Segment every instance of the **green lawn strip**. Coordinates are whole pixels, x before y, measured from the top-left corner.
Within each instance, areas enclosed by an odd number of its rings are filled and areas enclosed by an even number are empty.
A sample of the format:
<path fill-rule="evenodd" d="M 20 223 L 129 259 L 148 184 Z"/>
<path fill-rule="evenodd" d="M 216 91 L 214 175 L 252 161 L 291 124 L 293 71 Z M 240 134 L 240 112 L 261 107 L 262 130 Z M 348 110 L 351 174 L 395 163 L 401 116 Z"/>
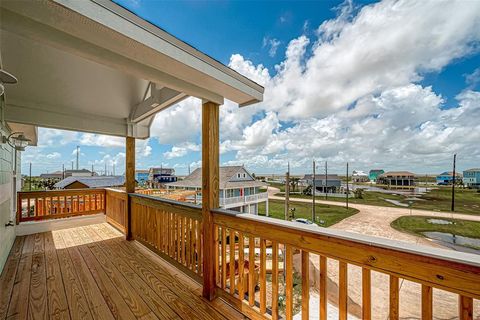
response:
<path fill-rule="evenodd" d="M 480 238 L 480 222 L 448 218 L 429 217 L 419 216 L 403 216 L 393 221 L 390 226 L 399 231 L 417 235 L 424 236 L 422 232 L 442 232 L 473 238 Z M 434 224 L 427 221 L 429 219 L 438 219 L 453 222 L 453 224 Z"/>
<path fill-rule="evenodd" d="M 358 213 L 358 210 L 353 208 L 346 209 L 345 207 L 332 205 L 316 204 L 316 210 L 317 224 L 323 227 L 328 227 L 339 222 L 344 219 Z M 305 218 L 311 220 L 312 214 L 312 205 L 308 203 L 292 202 L 290 204 L 290 208 L 295 208 L 295 218 Z M 275 218 L 284 220 L 284 201 L 280 200 L 269 200 L 269 216 Z M 259 215 L 264 215 L 265 209 L 265 202 L 259 204 Z M 318 220 L 323 220 L 324 224 L 320 224 Z"/>
<path fill-rule="evenodd" d="M 442 187 L 432 190 L 427 193 L 417 197 L 424 200 L 419 200 L 413 201 L 412 208 L 416 209 L 443 212 L 450 212 L 451 206 L 451 187 Z M 480 193 L 475 190 L 458 188 L 455 193 L 455 213 L 459 213 L 476 215 L 480 215 Z M 399 201 L 408 205 L 408 199 L 411 195 L 389 194 L 371 191 L 365 191 L 363 199 L 349 198 L 350 203 L 390 207 L 405 208 L 384 200 L 390 199 Z M 291 194 L 290 198 L 300 198 L 311 199 L 311 196 L 295 194 Z M 345 198 L 331 197 L 327 200 L 345 203 Z M 316 199 L 321 200 L 325 200 L 325 196 L 317 196 Z M 284 196 L 284 193 L 276 193 L 277 196 Z"/>

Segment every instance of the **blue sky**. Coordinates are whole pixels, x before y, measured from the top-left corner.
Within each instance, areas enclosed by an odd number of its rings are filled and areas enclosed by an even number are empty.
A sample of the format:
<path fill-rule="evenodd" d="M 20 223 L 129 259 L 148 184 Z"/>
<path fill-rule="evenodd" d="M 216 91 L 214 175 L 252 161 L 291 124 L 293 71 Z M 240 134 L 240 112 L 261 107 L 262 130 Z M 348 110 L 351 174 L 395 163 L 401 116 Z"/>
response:
<path fill-rule="evenodd" d="M 415 3 L 400 1 L 395 10 L 393 1 L 372 2 L 306 1 L 170 1 L 116 0 L 124 7 L 225 64 L 266 86 L 265 102 L 248 110 L 240 110 L 228 101 L 224 107 L 221 136 L 222 147 L 221 162 L 225 164 L 244 164 L 253 171 L 264 173 L 283 173 L 289 161 L 294 173 L 309 172 L 311 160 L 328 161 L 334 171 L 343 172 L 345 163 L 349 160 L 353 169 L 368 170 L 373 167 L 408 170 L 421 173 L 435 173 L 449 169 L 452 155 L 457 151 L 460 169 L 480 166 L 480 152 L 474 141 L 480 141 L 480 123 L 471 120 L 480 115 L 480 11 L 476 2 L 430 1 Z M 162 165 L 175 167 L 180 174 L 186 173 L 189 164 L 192 168 L 200 165 L 198 101 L 191 100 L 158 115 L 149 140 L 138 142 L 137 168 Z M 29 162 L 33 161 L 33 173 L 59 170 L 63 164 L 70 168 L 76 145 L 81 145 L 80 166 L 102 171 L 106 163 L 110 172 L 115 164 L 117 173 L 123 173 L 123 145 L 120 139 L 41 129 L 39 148 L 30 148 L 24 155 L 23 172 L 27 172 Z M 191 131 L 175 134 L 168 133 L 169 127 L 188 114 Z"/>

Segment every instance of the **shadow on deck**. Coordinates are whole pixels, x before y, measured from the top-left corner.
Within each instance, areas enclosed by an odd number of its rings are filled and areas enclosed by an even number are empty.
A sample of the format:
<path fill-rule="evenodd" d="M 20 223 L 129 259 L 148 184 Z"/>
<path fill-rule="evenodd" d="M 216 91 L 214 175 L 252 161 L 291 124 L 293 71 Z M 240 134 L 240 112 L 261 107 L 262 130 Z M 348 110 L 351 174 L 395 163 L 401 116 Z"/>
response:
<path fill-rule="evenodd" d="M 243 319 L 242 315 L 235 311 L 220 299 L 210 302 L 201 297 L 201 285 L 178 270 L 135 241 L 129 242 L 124 240 L 122 234 L 108 224 L 103 223 L 94 225 L 17 237 L 0 279 L 0 319 L 10 318 L 17 319 L 49 318 L 54 319 Z"/>

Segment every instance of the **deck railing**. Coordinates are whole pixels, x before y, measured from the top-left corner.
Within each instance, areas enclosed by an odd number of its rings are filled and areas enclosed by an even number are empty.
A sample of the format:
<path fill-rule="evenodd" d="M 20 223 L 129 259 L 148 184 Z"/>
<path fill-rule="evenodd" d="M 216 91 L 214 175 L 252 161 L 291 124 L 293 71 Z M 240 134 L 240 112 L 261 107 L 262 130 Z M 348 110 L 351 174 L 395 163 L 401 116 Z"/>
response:
<path fill-rule="evenodd" d="M 145 195 L 135 194 L 130 194 L 132 215 L 131 220 L 131 228 L 132 238 L 144 244 L 164 258 L 175 265 L 188 274 L 200 281 L 203 272 L 202 263 L 202 244 L 203 240 L 202 235 L 202 214 L 201 207 L 194 205 Z"/>
<path fill-rule="evenodd" d="M 372 315 L 372 300 L 378 297 L 372 296 L 371 285 L 371 270 L 388 276 L 389 296 L 388 319 L 399 319 L 399 280 L 404 279 L 421 284 L 421 311 L 422 319 L 432 319 L 433 309 L 432 287 L 459 294 L 458 315 L 460 319 L 473 319 L 473 299 L 480 299 L 480 258 L 474 255 L 438 249 L 420 247 L 394 241 L 316 227 L 310 227 L 275 219 L 235 213 L 219 209 L 214 212 L 215 244 L 215 262 L 217 294 L 226 299 L 251 318 L 266 318 L 277 319 L 281 316 L 292 320 L 295 302 L 300 301 L 302 319 L 309 319 L 310 281 L 312 260 L 317 260 L 319 267 L 318 281 L 319 303 L 319 319 L 327 319 L 327 259 L 336 261 L 338 268 L 338 310 L 340 319 L 347 319 L 347 308 L 349 296 L 347 272 L 349 265 L 360 267 L 362 300 L 362 310 L 359 316 L 363 319 L 370 319 Z M 301 275 L 301 297 L 294 297 L 294 254 L 299 265 L 297 269 Z M 281 293 L 283 300 L 282 311 L 279 307 Z M 286 279 L 281 284 L 283 290 L 279 290 L 282 278 Z M 267 278 L 267 265 L 270 276 Z"/>
<path fill-rule="evenodd" d="M 113 225 L 118 229 L 125 233 L 126 232 L 127 222 L 128 196 L 128 195 L 125 191 L 114 189 L 105 189 L 105 196 L 107 205 L 105 211 L 106 216 L 106 220 Z"/>
<path fill-rule="evenodd" d="M 17 215 L 16 220 L 17 224 L 22 222 L 43 220 L 85 215 L 94 214 L 104 212 L 105 208 L 105 189 L 77 189 L 73 190 L 38 191 L 24 192 L 17 192 Z"/>
<path fill-rule="evenodd" d="M 311 226 L 304 226 L 297 223 L 217 209 L 212 211 L 214 228 L 214 266 L 216 294 L 227 300 L 250 318 L 262 319 L 292 318 L 299 309 L 303 319 L 308 319 L 312 312 L 309 303 L 312 282 L 319 294 L 319 319 L 327 319 L 328 311 L 327 306 L 332 294 L 339 294 L 333 303 L 338 306 L 339 319 L 346 319 L 351 306 L 351 286 L 359 297 L 357 317 L 370 320 L 377 312 L 372 306 L 381 298 L 373 293 L 372 283 L 379 274 L 386 278 L 381 289 L 387 288 L 387 317 L 397 320 L 400 316 L 400 281 L 406 280 L 418 284 L 419 313 L 423 319 L 433 319 L 434 303 L 443 304 L 433 292 L 433 287 L 458 296 L 457 313 L 459 319 L 473 319 L 474 299 L 480 299 L 480 256 L 439 249 L 422 247 L 395 241 Z M 125 232 L 130 227 L 131 236 L 201 283 L 204 269 L 202 261 L 205 243 L 202 233 L 202 210 L 200 206 L 138 194 L 128 194 L 123 191 L 98 189 L 22 192 L 18 194 L 19 208 L 17 218 L 19 222 L 72 216 L 100 212 L 105 212 L 109 222 Z M 326 274 L 333 271 L 336 275 L 335 292 L 331 292 L 331 275 Z M 353 279 L 351 269 L 357 268 L 359 279 Z M 299 284 L 301 288 L 300 292 L 294 288 Z M 131 213 L 130 220 L 127 214 L 129 209 Z"/>

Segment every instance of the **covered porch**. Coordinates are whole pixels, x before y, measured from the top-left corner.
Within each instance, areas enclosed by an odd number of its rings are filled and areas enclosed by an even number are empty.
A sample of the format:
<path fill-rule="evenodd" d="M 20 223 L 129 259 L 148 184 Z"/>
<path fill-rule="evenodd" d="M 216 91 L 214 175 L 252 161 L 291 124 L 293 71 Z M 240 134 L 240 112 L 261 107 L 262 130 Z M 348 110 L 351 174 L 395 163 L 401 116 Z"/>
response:
<path fill-rule="evenodd" d="M 2 1 L 0 5 L 2 67 L 18 77 L 18 84 L 7 86 L 3 97 L 5 122 L 125 137 L 126 150 L 126 189 L 121 191 L 108 189 L 52 191 L 16 193 L 16 225 L 8 228 L 20 228 L 23 224 L 37 227 L 58 221 L 74 221 L 78 216 L 100 215 L 108 224 L 96 224 L 30 234 L 16 237 L 1 276 L 0 318 L 34 318 L 43 316 L 73 318 L 200 318 L 231 318 L 246 317 L 256 319 L 331 318 L 333 314 L 343 320 L 353 314 L 362 319 L 381 318 L 400 319 L 404 301 L 416 301 L 416 308 L 422 319 L 434 319 L 436 310 L 433 305 L 447 305 L 449 312 L 461 319 L 473 319 L 479 315 L 480 281 L 480 260 L 478 256 L 420 247 L 383 239 L 313 227 L 219 209 L 219 122 L 220 106 L 227 98 L 242 107 L 263 100 L 262 87 L 108 0 L 56 1 Z M 135 140 L 150 137 L 150 125 L 155 114 L 189 96 L 201 99 L 202 117 L 202 206 L 197 206 L 135 193 Z M 399 295 L 402 281 L 414 282 L 420 290 L 406 300 Z M 373 284 L 374 273 L 386 277 L 381 293 L 388 301 L 382 302 Z M 454 296 L 453 301 L 433 294 L 434 289 Z M 318 308 L 314 313 L 310 307 L 315 289 Z M 333 287 L 329 279 L 331 269 L 338 280 Z M 349 271 L 357 268 L 356 280 Z M 353 303 L 353 292 L 361 297 Z M 318 268 L 310 262 L 318 261 Z"/>

